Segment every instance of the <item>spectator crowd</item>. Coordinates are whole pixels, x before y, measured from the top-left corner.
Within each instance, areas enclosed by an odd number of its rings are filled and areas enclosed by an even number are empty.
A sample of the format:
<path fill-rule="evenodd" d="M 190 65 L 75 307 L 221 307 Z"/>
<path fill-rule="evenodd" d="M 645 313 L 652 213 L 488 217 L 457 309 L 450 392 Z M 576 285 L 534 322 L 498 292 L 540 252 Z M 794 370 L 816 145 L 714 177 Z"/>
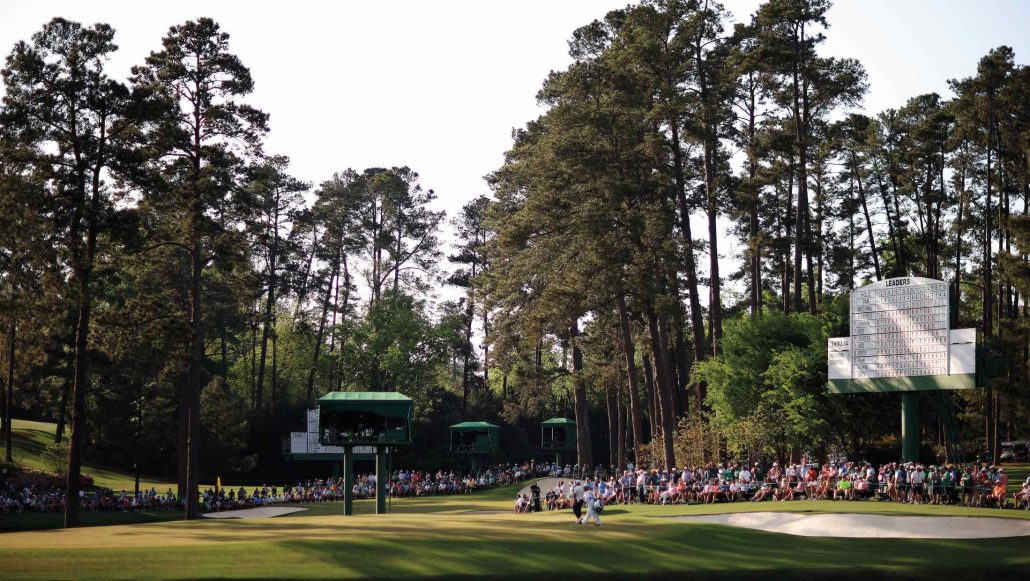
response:
<path fill-rule="evenodd" d="M 605 504 L 710 504 L 720 502 L 816 500 L 878 500 L 916 504 L 948 504 L 975 507 L 1020 508 L 1030 510 L 1030 476 L 1015 493 L 1009 494 L 1009 477 L 1004 468 L 983 463 L 930 465 L 896 462 L 875 467 L 867 462 L 834 462 L 818 464 L 803 458 L 801 462 L 782 466 L 777 461 L 767 466 L 732 462 L 665 470 L 627 467 L 624 471 L 582 468 L 575 466 L 553 470 L 549 476 L 562 479 L 543 494 L 541 506 L 547 510 L 558 510 L 574 507 L 576 485 L 589 485 Z M 530 499 L 516 499 L 516 512 L 527 512 Z"/>
<path fill-rule="evenodd" d="M 386 487 L 391 497 L 430 496 L 461 494 L 513 484 L 534 476 L 545 476 L 554 470 L 553 465 L 530 463 L 499 465 L 472 473 L 457 473 L 453 471 L 435 471 L 399 470 L 392 473 Z M 283 486 L 238 487 L 207 488 L 200 496 L 205 512 L 243 509 L 276 504 L 318 503 L 344 499 L 344 478 L 313 479 Z M 81 493 L 81 511 L 144 511 L 185 510 L 185 497 L 177 495 L 170 489 L 163 494 L 153 488 L 136 493 L 103 490 Z M 5 482 L 0 484 L 0 514 L 30 512 L 63 512 L 65 504 L 65 493 L 63 488 L 35 483 L 21 486 Z M 376 491 L 376 474 L 356 474 L 352 490 L 355 499 L 374 498 Z"/>
<path fill-rule="evenodd" d="M 665 470 L 628 467 L 626 471 L 531 462 L 496 466 L 475 472 L 400 470 L 392 472 L 386 487 L 390 497 L 418 497 L 465 494 L 546 476 L 559 479 L 550 489 L 538 492 L 539 502 L 527 495 L 516 498 L 516 512 L 529 512 L 538 505 L 543 511 L 573 508 L 575 484 L 588 485 L 604 504 L 658 504 L 816 500 L 877 500 L 917 504 L 945 504 L 978 507 L 1020 508 L 1030 510 L 1030 476 L 1014 493 L 1009 493 L 1009 477 L 1004 468 L 981 463 L 929 465 L 896 462 L 875 467 L 869 463 L 844 461 L 818 464 L 803 458 L 801 462 L 781 466 L 777 461 L 767 465 L 732 462 Z M 201 496 L 204 511 L 234 510 L 267 505 L 327 502 L 343 499 L 344 481 L 342 477 L 302 481 L 292 485 L 206 489 Z M 101 490 L 80 493 L 82 511 L 183 511 L 186 499 L 169 489 L 162 494 L 153 488 L 136 493 Z M 64 489 L 35 483 L 19 486 L 10 481 L 0 483 L 0 514 L 23 512 L 60 512 L 64 510 Z M 352 490 L 354 498 L 375 498 L 376 474 L 356 475 Z"/>

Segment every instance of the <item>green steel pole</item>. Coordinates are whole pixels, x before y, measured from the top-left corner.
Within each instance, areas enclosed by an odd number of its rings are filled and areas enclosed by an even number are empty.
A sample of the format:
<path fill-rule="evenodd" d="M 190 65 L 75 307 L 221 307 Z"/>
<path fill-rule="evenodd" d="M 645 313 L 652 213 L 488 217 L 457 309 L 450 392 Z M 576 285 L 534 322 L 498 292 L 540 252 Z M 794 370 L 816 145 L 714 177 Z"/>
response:
<path fill-rule="evenodd" d="M 344 448 L 344 458 L 343 462 L 344 476 L 344 514 L 348 516 L 353 515 L 353 490 L 354 480 L 353 457 L 353 446 L 346 445 Z"/>
<path fill-rule="evenodd" d="M 386 446 L 376 446 L 376 514 L 386 514 L 386 506 L 387 490 L 386 485 L 388 478 L 386 462 Z"/>
<path fill-rule="evenodd" d="M 919 420 L 919 392 L 902 392 L 901 397 L 902 433 L 902 459 L 907 462 L 915 462 L 919 460 L 920 443 Z"/>

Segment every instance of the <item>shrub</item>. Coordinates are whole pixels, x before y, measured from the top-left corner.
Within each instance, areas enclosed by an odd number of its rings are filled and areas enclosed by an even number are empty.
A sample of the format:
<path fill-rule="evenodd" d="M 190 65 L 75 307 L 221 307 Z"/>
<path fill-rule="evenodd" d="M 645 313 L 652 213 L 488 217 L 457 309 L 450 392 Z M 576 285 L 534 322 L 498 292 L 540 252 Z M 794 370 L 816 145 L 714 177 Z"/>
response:
<path fill-rule="evenodd" d="M 43 451 L 40 456 L 44 466 L 49 472 L 60 475 L 65 474 L 67 467 L 69 451 L 69 444 L 67 440 L 57 443 L 47 443 Z"/>

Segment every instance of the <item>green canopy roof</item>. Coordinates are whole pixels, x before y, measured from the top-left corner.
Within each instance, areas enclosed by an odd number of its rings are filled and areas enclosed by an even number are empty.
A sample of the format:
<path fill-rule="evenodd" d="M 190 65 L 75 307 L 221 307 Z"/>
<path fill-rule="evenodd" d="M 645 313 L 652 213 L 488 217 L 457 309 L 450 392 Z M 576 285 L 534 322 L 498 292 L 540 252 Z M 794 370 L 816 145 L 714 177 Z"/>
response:
<path fill-rule="evenodd" d="M 398 392 L 348 392 L 334 391 L 318 399 L 319 408 L 332 412 L 341 412 L 350 411 L 374 413 L 386 417 L 412 418 L 413 412 L 413 401 L 408 397 Z"/>
<path fill-rule="evenodd" d="M 485 430 L 498 429 L 500 427 L 488 422 L 463 422 L 461 423 L 450 426 L 451 429 L 456 429 L 460 430 L 464 429 L 473 430 Z"/>
<path fill-rule="evenodd" d="M 575 426 L 576 422 L 572 420 L 565 418 L 552 418 L 541 423 L 541 425 L 550 426 Z"/>
<path fill-rule="evenodd" d="M 357 401 L 372 402 L 389 402 L 412 401 L 410 397 L 404 395 L 398 392 L 353 392 L 333 391 L 318 399 L 319 402 Z"/>

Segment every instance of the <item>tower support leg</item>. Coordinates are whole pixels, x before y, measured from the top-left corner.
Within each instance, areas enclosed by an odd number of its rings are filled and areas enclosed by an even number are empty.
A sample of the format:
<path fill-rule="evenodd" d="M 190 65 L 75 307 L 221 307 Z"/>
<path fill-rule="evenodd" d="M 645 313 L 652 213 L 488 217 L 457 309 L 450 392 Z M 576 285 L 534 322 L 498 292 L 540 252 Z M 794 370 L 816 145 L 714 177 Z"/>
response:
<path fill-rule="evenodd" d="M 919 392 L 902 392 L 901 396 L 902 444 L 902 459 L 907 462 L 917 462 L 919 458 L 920 447 L 919 412 Z"/>
<path fill-rule="evenodd" d="M 344 514 L 348 516 L 353 515 L 353 493 L 354 479 L 353 456 L 353 446 L 344 446 L 344 459 L 343 463 L 344 475 Z"/>
<path fill-rule="evenodd" d="M 386 514 L 387 489 L 386 485 L 388 480 L 386 456 L 387 452 L 386 446 L 376 446 L 376 514 Z"/>

